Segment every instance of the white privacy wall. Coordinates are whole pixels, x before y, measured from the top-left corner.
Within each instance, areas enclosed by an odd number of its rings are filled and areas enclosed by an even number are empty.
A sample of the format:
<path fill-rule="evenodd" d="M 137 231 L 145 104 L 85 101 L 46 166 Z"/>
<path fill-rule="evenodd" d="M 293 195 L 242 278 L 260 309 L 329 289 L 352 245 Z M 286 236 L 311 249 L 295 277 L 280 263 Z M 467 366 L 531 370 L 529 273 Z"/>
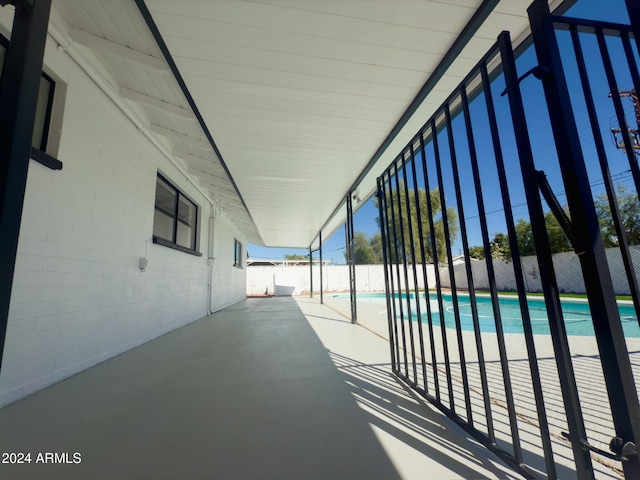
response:
<path fill-rule="evenodd" d="M 233 246 L 235 238 L 246 244 L 229 219 L 218 213 L 213 231 L 215 236 L 212 262 L 208 260 L 210 204 L 175 166 L 168 161 L 62 50 L 56 48 L 49 39 L 45 60 L 46 68 L 67 85 L 64 118 L 57 157 L 64 165 L 61 171 L 51 170 L 31 160 L 30 164 L 0 384 L 0 407 L 124 351 L 202 317 L 210 312 L 245 298 L 246 270 L 233 267 Z M 199 206 L 198 257 L 152 243 L 156 177 L 158 169 Z M 149 263 L 145 273 L 139 269 L 139 257 L 147 257 Z"/>
<path fill-rule="evenodd" d="M 252 266 L 247 269 L 247 283 L 246 287 L 248 295 L 274 294 L 276 285 L 294 286 L 293 295 L 310 292 L 310 266 Z M 356 265 L 356 291 L 361 292 L 385 292 L 385 286 L 384 269 L 383 265 Z M 349 267 L 345 265 L 328 265 L 322 267 L 323 275 L 323 291 L 328 292 L 344 292 L 349 291 Z M 313 266 L 313 292 L 320 292 L 320 266 Z M 435 275 L 433 265 L 427 265 L 427 282 L 431 289 L 435 284 Z M 421 266 L 417 266 L 418 288 L 424 288 L 424 279 Z M 405 288 L 404 271 L 401 265 L 400 270 L 400 284 Z M 393 276 L 396 287 L 398 284 L 396 269 L 394 264 L 393 269 Z M 412 269 L 409 278 L 410 289 L 414 286 Z"/>
<path fill-rule="evenodd" d="M 573 252 L 561 252 L 553 255 L 552 259 L 558 288 L 561 293 L 586 293 L 584 280 L 578 256 Z M 607 248 L 605 252 L 614 290 L 617 295 L 630 295 L 630 288 L 627 278 L 621 253 L 619 248 Z M 493 264 L 495 275 L 495 280 L 498 290 L 516 290 L 517 286 L 512 261 L 494 259 Z M 542 292 L 542 285 L 536 256 L 521 257 L 524 274 L 524 281 L 525 289 L 530 292 Z M 475 288 L 489 289 L 489 279 L 485 260 L 473 260 L 471 263 Z M 464 262 L 454 266 L 455 281 L 458 288 L 467 288 L 466 268 Z M 636 275 L 640 272 L 640 246 L 635 245 L 630 247 L 630 256 Z M 447 270 L 443 274 L 441 269 L 442 284 L 446 287 L 451 287 L 450 277 Z"/>
<path fill-rule="evenodd" d="M 247 295 L 273 294 L 276 283 L 294 286 L 293 294 L 309 293 L 310 287 L 310 274 L 308 266 L 252 266 L 247 269 Z M 574 252 L 561 252 L 553 255 L 553 262 L 557 285 L 560 293 L 586 293 L 579 257 Z M 385 291 L 384 269 L 382 265 L 357 265 L 356 270 L 356 291 L 361 292 L 374 292 Z M 608 248 L 606 255 L 613 283 L 614 290 L 617 295 L 630 295 L 630 289 L 620 250 L 619 248 Z M 323 288 L 325 292 L 344 292 L 349 290 L 349 270 L 347 265 L 323 266 Z M 512 261 L 493 259 L 494 279 L 497 289 L 504 291 L 515 291 L 517 287 Z M 529 292 L 542 292 L 542 286 L 536 256 L 521 257 L 523 269 L 525 290 Z M 488 291 L 490 287 L 486 261 L 472 259 L 470 263 L 474 288 Z M 403 265 L 393 265 L 389 269 L 396 292 L 399 287 L 406 290 L 407 280 L 410 289 L 416 288 L 412 269 L 409 265 L 406 279 Z M 462 261 L 454 263 L 453 270 L 456 288 L 464 290 L 468 289 L 466 264 Z M 451 288 L 452 284 L 448 265 L 442 263 L 439 267 L 440 285 L 445 288 Z M 640 274 L 640 246 L 630 246 L 630 253 L 636 274 Z M 436 278 L 434 265 L 427 264 L 427 282 L 430 289 L 436 287 Z M 313 266 L 313 292 L 320 292 L 319 266 Z M 421 265 L 416 265 L 416 273 L 419 289 L 425 288 Z"/>

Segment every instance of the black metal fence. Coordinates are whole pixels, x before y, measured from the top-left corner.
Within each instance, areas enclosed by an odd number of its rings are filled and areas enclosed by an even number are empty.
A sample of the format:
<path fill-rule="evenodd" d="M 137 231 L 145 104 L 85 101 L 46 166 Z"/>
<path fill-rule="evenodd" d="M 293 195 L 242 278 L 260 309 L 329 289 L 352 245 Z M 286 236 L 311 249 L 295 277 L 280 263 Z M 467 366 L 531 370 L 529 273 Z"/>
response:
<path fill-rule="evenodd" d="M 636 447 L 640 434 L 640 409 L 629 350 L 640 355 L 639 294 L 629 244 L 635 243 L 639 182 L 636 116 L 639 85 L 637 41 L 631 26 L 550 16 L 546 1 L 537 1 L 529 8 L 533 46 L 522 50 L 516 60 L 507 31 L 502 33 L 497 42 L 378 179 L 377 198 L 383 244 L 392 368 L 400 378 L 529 478 L 640 478 L 640 464 Z M 569 303 L 557 288 L 553 254 L 559 249 L 572 250 L 578 257 L 589 301 Z M 631 293 L 632 315 L 619 313 L 604 247 L 619 247 Z M 544 295 L 536 302 L 527 293 L 522 255 L 535 253 Z M 515 289 L 509 296 L 499 290 L 495 270 L 497 262 L 513 270 Z M 473 282 L 480 269 L 488 280 L 489 290 L 479 291 Z"/>

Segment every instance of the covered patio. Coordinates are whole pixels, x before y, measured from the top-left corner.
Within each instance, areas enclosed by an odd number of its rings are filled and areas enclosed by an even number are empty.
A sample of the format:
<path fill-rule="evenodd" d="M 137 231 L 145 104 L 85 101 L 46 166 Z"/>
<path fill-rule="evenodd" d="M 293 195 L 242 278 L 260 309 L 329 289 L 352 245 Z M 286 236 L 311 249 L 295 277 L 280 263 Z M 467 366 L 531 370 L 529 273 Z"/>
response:
<path fill-rule="evenodd" d="M 0 451 L 32 453 L 32 464 L 1 465 L 2 478 L 20 479 L 141 478 L 170 479 L 181 478 L 378 479 L 431 477 L 441 479 L 522 478 L 407 388 L 390 373 L 388 341 L 364 327 L 352 325 L 345 317 L 314 299 L 285 297 L 246 300 L 76 375 L 0 410 L 0 431 L 12 434 L 0 436 Z M 82 454 L 80 464 L 36 464 L 37 453 L 68 453 L 71 463 L 75 452 Z"/>
<path fill-rule="evenodd" d="M 631 199 L 640 192 L 637 131 L 629 127 L 621 98 L 636 98 L 640 87 L 640 5 L 632 0 L 612 1 L 612 19 L 571 16 L 589 0 L 456 0 L 340 1 L 0 0 L 0 453 L 0 478 L 321 478 L 548 479 L 640 478 L 640 406 L 634 373 L 640 337 L 625 333 L 623 322 L 638 322 L 640 291 L 627 232 L 616 195 L 623 180 L 633 181 Z M 309 252 L 309 297 L 246 298 L 249 246 L 300 248 Z M 357 304 L 354 217 L 375 194 L 385 306 Z M 568 336 L 547 220 L 554 220 L 576 267 L 571 274 L 583 289 L 591 350 Z M 323 242 L 344 228 L 350 298 L 341 305 L 323 297 Z M 527 273 L 539 278 L 547 335 L 533 331 L 520 223 L 528 222 L 535 263 Z M 608 248 L 615 248 L 636 316 L 620 314 L 600 221 L 611 216 Z M 488 284 L 482 292 L 469 255 L 480 248 Z M 503 314 L 500 289 L 516 291 L 516 318 Z M 493 266 L 504 259 L 515 282 L 501 289 Z M 313 252 L 319 252 L 320 298 L 313 298 Z M 481 325 L 477 299 L 488 299 L 488 329 Z M 459 292 L 469 299 L 468 325 L 463 329 Z M 504 328 L 508 320 L 523 327 L 517 333 Z M 595 208 L 599 198 L 610 212 L 603 216 Z M 499 233 L 509 246 L 495 253 Z M 603 138 L 614 132 L 615 143 L 606 147 Z M 578 129 L 577 118 L 589 119 L 589 126 Z M 594 87 L 593 62 L 600 73 Z M 430 281 L 426 264 L 435 265 Z"/>

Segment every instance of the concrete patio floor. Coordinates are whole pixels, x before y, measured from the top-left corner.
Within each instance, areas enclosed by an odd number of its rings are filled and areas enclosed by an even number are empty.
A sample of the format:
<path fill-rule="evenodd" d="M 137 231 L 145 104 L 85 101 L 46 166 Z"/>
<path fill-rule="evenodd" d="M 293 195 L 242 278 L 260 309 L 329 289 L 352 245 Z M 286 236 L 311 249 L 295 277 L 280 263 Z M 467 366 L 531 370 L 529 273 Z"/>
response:
<path fill-rule="evenodd" d="M 32 463 L 19 465 L 0 464 L 0 479 L 229 479 L 357 479 L 450 479 L 521 478 L 445 417 L 414 396 L 390 374 L 388 342 L 366 328 L 356 326 L 314 298 L 277 298 L 249 299 L 118 356 L 0 410 L 0 452 L 31 452 Z M 49 453 L 81 454 L 80 464 L 36 464 L 37 453 Z"/>

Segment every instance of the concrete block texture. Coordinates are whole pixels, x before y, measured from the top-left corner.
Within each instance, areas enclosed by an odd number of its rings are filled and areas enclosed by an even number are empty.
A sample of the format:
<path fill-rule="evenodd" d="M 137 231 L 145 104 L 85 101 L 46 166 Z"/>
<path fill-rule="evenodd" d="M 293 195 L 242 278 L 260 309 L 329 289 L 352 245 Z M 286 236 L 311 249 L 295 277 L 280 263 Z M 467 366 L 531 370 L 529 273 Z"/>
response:
<path fill-rule="evenodd" d="M 64 51 L 48 45 L 44 65 L 66 86 L 62 124 L 51 126 L 61 132 L 56 157 L 63 162 L 63 170 L 55 171 L 34 162 L 30 163 L 10 310 L 8 332 L 0 382 L 0 407 L 131 348 L 244 299 L 246 290 L 246 269 L 234 267 L 234 239 L 247 243 L 230 218 L 212 208 L 211 204 L 185 175 L 151 143 Z M 154 244 L 152 240 L 156 182 L 159 171 L 198 206 L 197 249 L 203 254 L 199 257 Z M 148 267 L 143 273 L 139 267 L 140 256 L 148 259 Z M 215 216 L 215 229 L 208 228 L 211 216 Z M 213 230 L 212 250 L 209 235 Z"/>

